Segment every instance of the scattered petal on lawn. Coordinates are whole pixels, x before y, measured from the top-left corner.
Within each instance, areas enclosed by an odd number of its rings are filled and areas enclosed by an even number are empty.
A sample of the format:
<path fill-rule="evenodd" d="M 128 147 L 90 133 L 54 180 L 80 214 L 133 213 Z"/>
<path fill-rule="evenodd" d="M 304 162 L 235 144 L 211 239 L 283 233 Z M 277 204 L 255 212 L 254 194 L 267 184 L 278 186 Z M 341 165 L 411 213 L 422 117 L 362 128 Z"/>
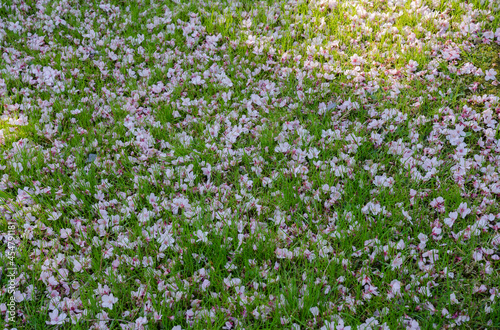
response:
<path fill-rule="evenodd" d="M 118 299 L 111 294 L 107 295 L 103 295 L 101 299 L 102 299 L 102 307 L 113 309 L 113 306 L 116 302 L 117 304 Z"/>
<path fill-rule="evenodd" d="M 64 324 L 66 321 L 67 314 L 65 313 L 60 313 L 59 310 L 56 309 L 49 313 L 49 315 L 50 321 L 46 321 L 46 324 L 51 325 L 57 325 Z"/>

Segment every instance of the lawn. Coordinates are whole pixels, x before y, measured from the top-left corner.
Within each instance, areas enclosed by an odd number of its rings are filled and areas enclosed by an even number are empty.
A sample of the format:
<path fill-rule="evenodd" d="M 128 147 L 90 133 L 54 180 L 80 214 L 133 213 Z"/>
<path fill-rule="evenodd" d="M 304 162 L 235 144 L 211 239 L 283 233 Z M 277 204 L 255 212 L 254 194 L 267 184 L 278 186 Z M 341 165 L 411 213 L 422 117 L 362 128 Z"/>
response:
<path fill-rule="evenodd" d="M 352 329 L 500 329 L 500 25 L 499 0 L 368 0 L 184 1 L 4 0 L 0 4 L 0 325 L 7 329 Z"/>

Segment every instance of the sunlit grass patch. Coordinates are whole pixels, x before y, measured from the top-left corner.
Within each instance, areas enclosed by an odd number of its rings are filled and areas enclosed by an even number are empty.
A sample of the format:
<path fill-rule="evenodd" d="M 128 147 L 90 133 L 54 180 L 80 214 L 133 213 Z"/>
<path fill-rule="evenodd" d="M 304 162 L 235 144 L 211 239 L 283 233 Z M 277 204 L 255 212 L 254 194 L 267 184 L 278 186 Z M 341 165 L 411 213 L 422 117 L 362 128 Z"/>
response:
<path fill-rule="evenodd" d="M 498 145 L 498 17 L 493 1 L 260 1 L 76 2 L 20 2 L 12 0 L 0 7 L 7 21 L 0 35 L 4 53 L 1 64 L 0 93 L 6 100 L 0 128 L 3 132 L 0 161 L 0 228 L 4 242 L 15 241 L 17 250 L 13 257 L 4 246 L 0 251 L 1 324 L 8 328 L 40 327 L 45 328 L 273 329 L 392 328 L 493 328 L 498 325 L 499 210 Z M 12 259 L 18 272 L 13 291 L 4 275 Z M 14 321 L 6 319 L 10 297 L 16 301 Z"/>

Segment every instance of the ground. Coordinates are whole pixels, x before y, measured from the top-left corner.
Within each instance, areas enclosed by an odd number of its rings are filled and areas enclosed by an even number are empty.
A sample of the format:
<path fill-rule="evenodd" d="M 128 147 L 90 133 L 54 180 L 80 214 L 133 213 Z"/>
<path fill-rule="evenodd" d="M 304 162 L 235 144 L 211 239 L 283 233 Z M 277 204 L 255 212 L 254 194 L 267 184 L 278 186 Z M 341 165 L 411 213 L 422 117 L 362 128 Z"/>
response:
<path fill-rule="evenodd" d="M 55 1 L 11 0 L 0 3 L 0 105 L 0 241 L 0 323 L 7 329 L 395 329 L 500 328 L 500 231 L 500 134 L 499 129 L 500 1 L 313 0 L 303 1 Z"/>

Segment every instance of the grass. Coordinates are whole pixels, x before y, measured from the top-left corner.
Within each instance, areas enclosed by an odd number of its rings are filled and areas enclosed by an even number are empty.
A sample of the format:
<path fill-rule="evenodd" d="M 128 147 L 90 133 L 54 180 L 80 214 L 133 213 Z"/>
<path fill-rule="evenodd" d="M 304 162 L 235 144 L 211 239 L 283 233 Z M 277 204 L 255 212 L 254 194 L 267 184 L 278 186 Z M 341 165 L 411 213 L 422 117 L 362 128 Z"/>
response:
<path fill-rule="evenodd" d="M 498 71 L 500 50 L 495 2 L 427 1 L 421 2 L 250 1 L 134 2 L 22 2 L 11 0 L 0 6 L 5 25 L 0 34 L 2 53 L 0 91 L 2 110 L 0 121 L 0 227 L 3 245 L 0 249 L 0 310 L 3 328 L 216 329 L 333 329 L 341 323 L 356 329 L 436 329 L 459 328 L 492 329 L 500 327 L 499 282 L 498 134 L 499 90 L 491 70 Z M 468 19 L 475 23 L 464 33 Z M 456 59 L 445 57 L 456 49 Z"/>

